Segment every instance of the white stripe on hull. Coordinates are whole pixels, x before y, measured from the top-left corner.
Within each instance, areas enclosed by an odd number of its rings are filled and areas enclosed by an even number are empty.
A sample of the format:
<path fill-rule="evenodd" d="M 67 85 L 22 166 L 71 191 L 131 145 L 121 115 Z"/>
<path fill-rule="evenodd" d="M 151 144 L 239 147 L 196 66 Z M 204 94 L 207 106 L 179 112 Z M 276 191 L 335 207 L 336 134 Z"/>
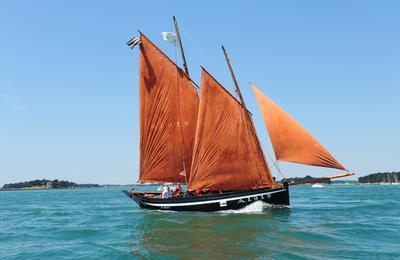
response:
<path fill-rule="evenodd" d="M 202 201 L 196 202 L 192 202 L 172 203 L 153 203 L 143 202 L 143 203 L 151 206 L 162 207 L 166 207 L 185 206 L 202 205 L 204 204 L 217 203 L 230 201 L 251 198 L 257 196 L 261 196 L 287 191 L 285 189 L 281 190 L 273 191 L 261 193 L 257 193 L 249 195 L 237 197 L 228 198 L 224 199 L 212 200 Z"/>

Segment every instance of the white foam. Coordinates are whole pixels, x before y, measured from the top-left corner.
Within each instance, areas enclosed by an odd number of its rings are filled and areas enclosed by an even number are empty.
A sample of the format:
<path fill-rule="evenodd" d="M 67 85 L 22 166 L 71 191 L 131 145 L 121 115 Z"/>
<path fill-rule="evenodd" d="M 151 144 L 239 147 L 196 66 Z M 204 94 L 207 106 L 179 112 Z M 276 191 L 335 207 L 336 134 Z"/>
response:
<path fill-rule="evenodd" d="M 316 183 L 311 186 L 314 188 L 323 188 L 324 186 L 323 185 L 319 183 Z"/>
<path fill-rule="evenodd" d="M 259 200 L 260 201 L 256 201 L 253 203 L 244 207 L 244 208 L 236 210 L 223 210 L 218 212 L 225 213 L 239 213 L 243 214 L 256 213 L 262 213 L 264 210 L 274 208 L 290 208 L 290 206 L 280 205 L 269 204 Z"/>

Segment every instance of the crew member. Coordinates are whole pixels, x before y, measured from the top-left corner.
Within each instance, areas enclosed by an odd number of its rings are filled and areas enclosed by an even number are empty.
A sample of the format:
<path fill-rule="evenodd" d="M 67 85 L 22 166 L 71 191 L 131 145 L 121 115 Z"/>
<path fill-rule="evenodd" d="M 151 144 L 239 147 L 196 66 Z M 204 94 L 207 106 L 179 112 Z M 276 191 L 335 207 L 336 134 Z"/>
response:
<path fill-rule="evenodd" d="M 182 195 L 182 188 L 180 183 L 177 183 L 175 190 L 175 197 L 181 197 Z"/>
<path fill-rule="evenodd" d="M 163 187 L 162 198 L 170 198 L 171 196 L 171 192 L 169 186 L 168 187 L 167 185 Z"/>

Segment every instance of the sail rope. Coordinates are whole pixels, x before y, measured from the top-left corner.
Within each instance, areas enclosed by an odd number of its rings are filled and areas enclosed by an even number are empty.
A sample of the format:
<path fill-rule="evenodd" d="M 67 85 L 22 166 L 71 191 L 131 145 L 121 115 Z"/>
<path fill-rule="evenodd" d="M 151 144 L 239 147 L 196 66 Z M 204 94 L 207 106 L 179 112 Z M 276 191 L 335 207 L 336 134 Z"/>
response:
<path fill-rule="evenodd" d="M 277 160 L 274 160 L 273 156 L 270 154 L 263 144 L 263 143 L 260 142 L 262 147 L 263 152 L 264 151 L 268 158 L 270 160 L 277 170 L 279 174 L 284 180 L 285 178 L 285 177 L 281 171 L 279 164 Z"/>
<path fill-rule="evenodd" d="M 176 79 L 178 87 L 178 106 L 179 112 L 178 110 L 179 115 L 180 135 L 181 133 L 183 150 L 184 151 L 186 150 L 186 146 L 184 137 L 181 116 L 180 94 L 179 77 L 179 73 L 177 69 L 176 75 Z M 186 155 L 183 155 L 182 161 L 183 163 L 183 168 L 185 175 L 185 181 L 186 185 L 188 184 L 186 168 L 185 163 Z M 179 69 L 181 67 L 176 64 L 178 64 L 177 55 L 177 46 L 175 46 L 174 49 L 174 59 L 176 66 L 178 66 Z M 181 172 L 177 173 L 180 174 L 180 173 Z"/>
<path fill-rule="evenodd" d="M 201 49 L 198 45 L 193 39 L 182 25 L 180 25 L 180 27 L 183 31 L 186 36 L 190 41 L 195 48 L 198 54 L 200 54 L 200 57 L 203 64 L 207 57 L 206 55 Z"/>
<path fill-rule="evenodd" d="M 274 165 L 275 163 L 277 167 L 279 173 L 282 177 L 284 180 L 286 178 L 281 171 L 280 166 L 278 161 L 276 161 L 278 160 L 274 161 Z"/>

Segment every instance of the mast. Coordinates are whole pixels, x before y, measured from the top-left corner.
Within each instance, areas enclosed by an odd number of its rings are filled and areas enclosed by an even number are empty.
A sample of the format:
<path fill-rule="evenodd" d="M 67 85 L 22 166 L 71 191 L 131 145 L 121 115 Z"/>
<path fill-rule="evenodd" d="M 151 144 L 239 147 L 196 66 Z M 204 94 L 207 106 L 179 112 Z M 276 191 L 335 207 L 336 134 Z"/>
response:
<path fill-rule="evenodd" d="M 257 133 L 255 129 L 254 123 L 252 119 L 251 113 L 248 111 L 243 97 L 239 86 L 234 73 L 227 53 L 226 50 L 222 44 L 222 49 L 228 66 L 230 71 L 233 82 L 235 86 L 235 90 L 237 94 L 238 95 L 242 106 L 245 111 L 245 114 L 249 121 L 251 126 L 251 130 L 255 136 L 256 144 L 258 148 L 260 154 L 263 159 L 266 166 L 268 168 L 267 160 L 266 159 L 259 140 Z M 272 180 L 272 174 L 270 177 L 271 177 Z"/>
<path fill-rule="evenodd" d="M 227 54 L 226 50 L 223 45 L 222 48 L 222 49 L 228 66 L 230 71 L 233 82 L 235 87 L 235 91 L 239 97 L 240 100 L 243 107 L 246 109 L 246 107 L 245 102 L 241 93 L 240 88 L 238 84 L 234 73 L 231 65 L 230 60 Z"/>
<path fill-rule="evenodd" d="M 176 20 L 175 16 L 173 16 L 173 20 L 175 29 L 178 42 L 178 44 L 182 58 L 183 62 L 183 66 L 185 71 L 188 76 L 189 74 L 188 68 L 187 64 L 183 48 L 182 42 L 180 36 L 177 20 Z"/>

